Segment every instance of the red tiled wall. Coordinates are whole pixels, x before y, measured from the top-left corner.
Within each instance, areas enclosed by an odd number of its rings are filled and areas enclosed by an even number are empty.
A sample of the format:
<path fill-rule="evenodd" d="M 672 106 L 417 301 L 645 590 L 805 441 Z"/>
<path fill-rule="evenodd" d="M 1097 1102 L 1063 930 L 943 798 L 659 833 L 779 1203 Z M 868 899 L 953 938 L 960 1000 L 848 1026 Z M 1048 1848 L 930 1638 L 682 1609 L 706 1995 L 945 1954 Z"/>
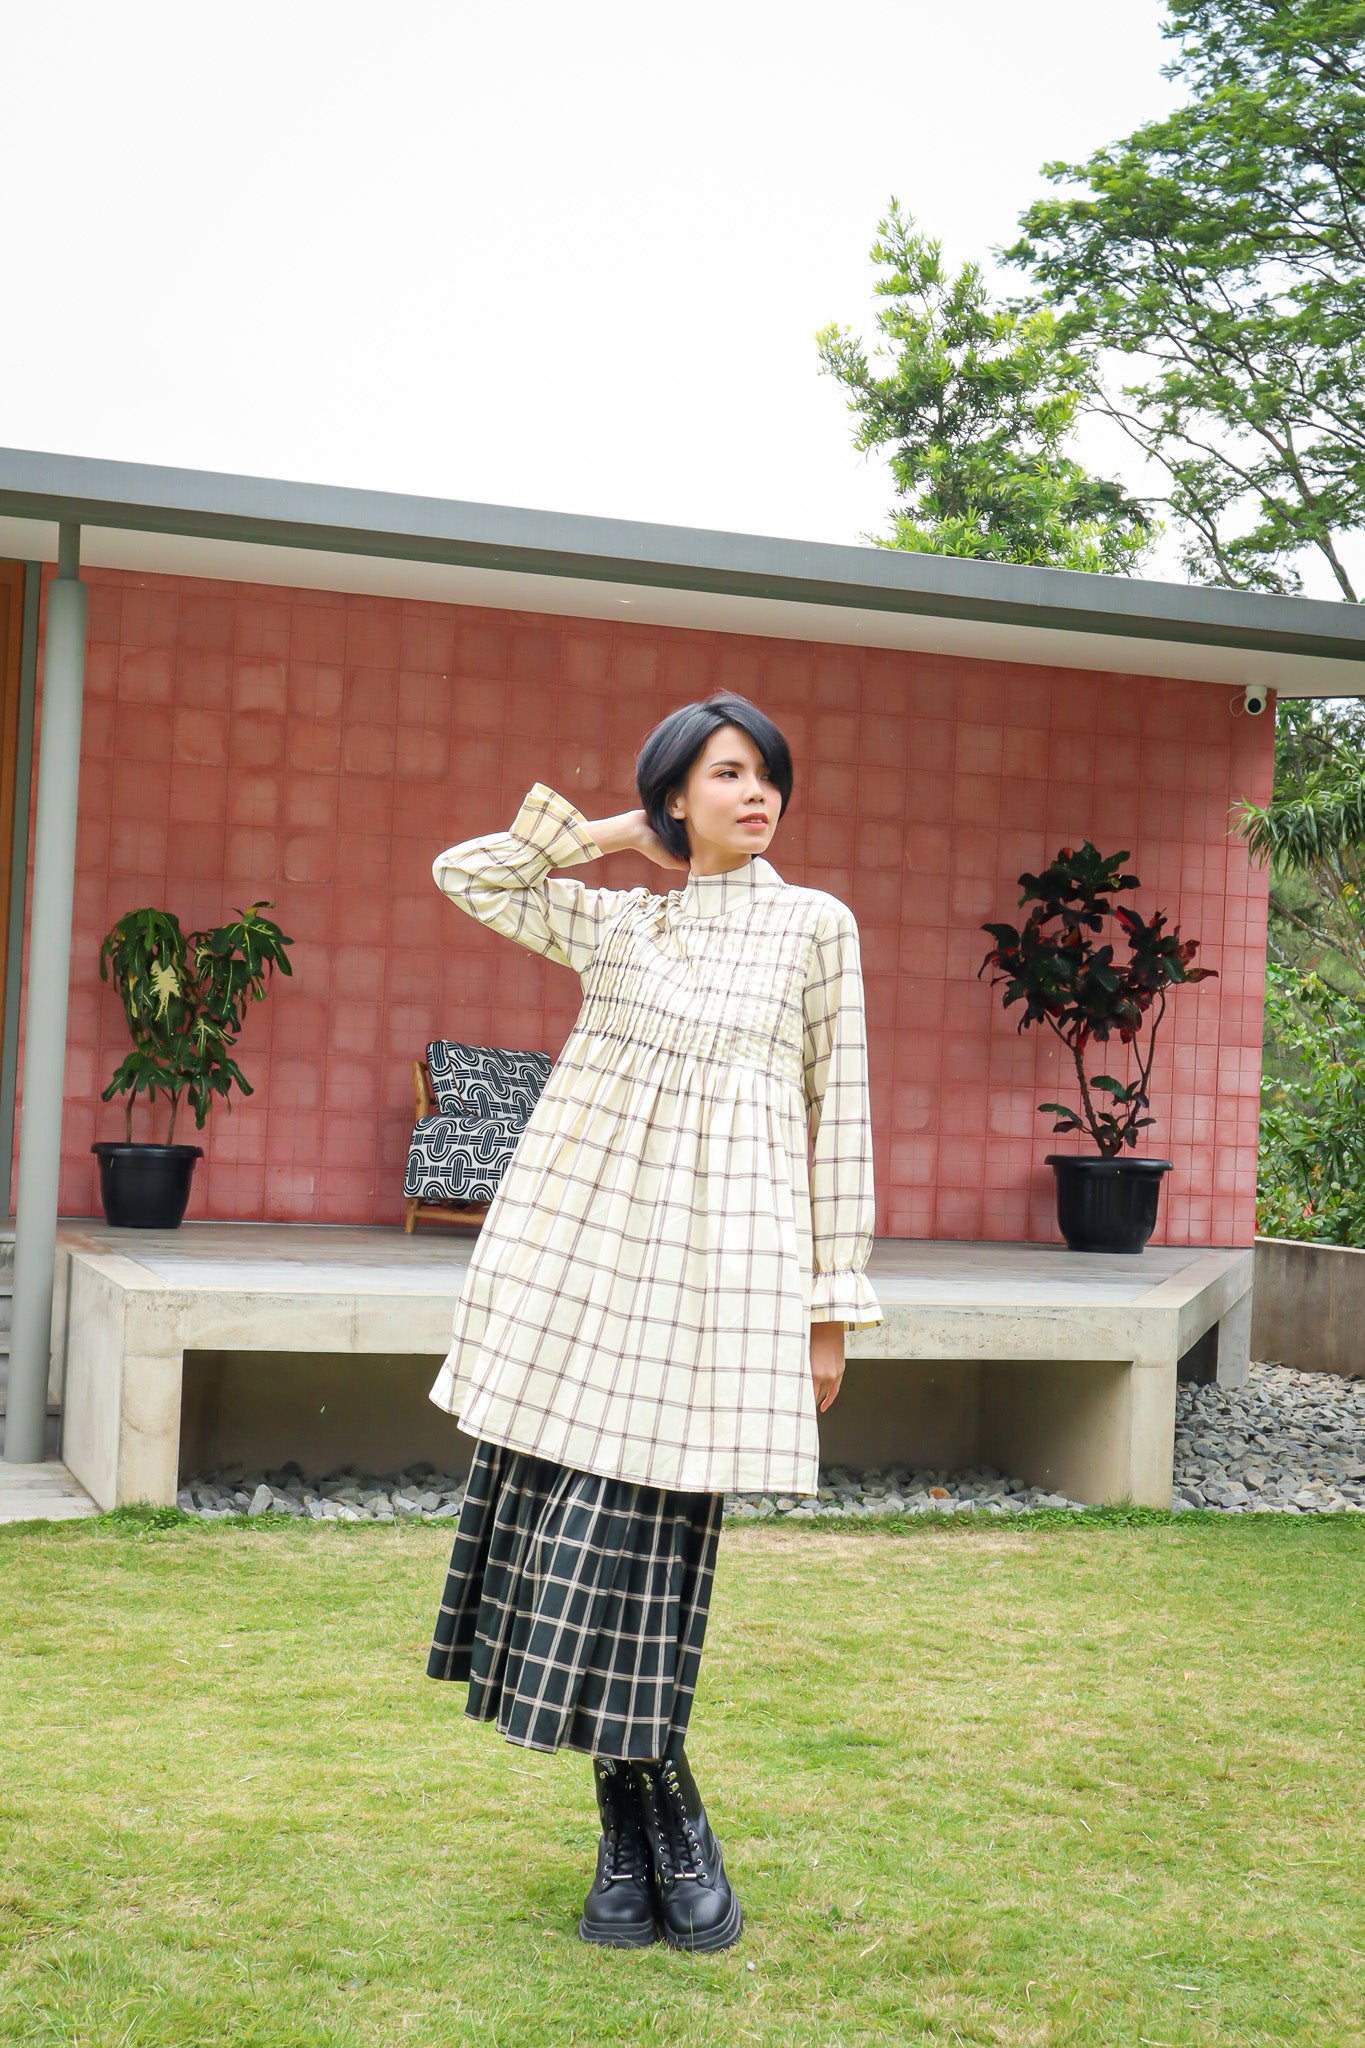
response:
<path fill-rule="evenodd" d="M 1167 1025 L 1151 1149 L 1173 1157 L 1161 1228 L 1167 1241 L 1247 1244 L 1252 1240 L 1266 887 L 1228 828 L 1233 800 L 1268 788 L 1274 721 L 1241 716 L 1230 688 L 383 600 L 92 571 L 62 1204 L 66 1214 L 98 1211 L 91 1139 L 120 1134 L 121 1110 L 97 1099 L 124 1050 L 120 1009 L 96 973 L 100 936 L 119 913 L 149 903 L 175 909 L 188 929 L 263 897 L 295 939 L 294 972 L 252 1013 L 240 1050 L 255 1095 L 210 1120 L 191 1215 L 325 1221 L 397 1221 L 410 1116 L 410 1061 L 435 1034 L 558 1051 L 578 1005 L 575 978 L 485 932 L 444 902 L 429 877 L 433 854 L 462 837 L 504 826 L 536 778 L 562 789 L 592 818 L 632 806 L 635 749 L 659 716 L 721 685 L 752 694 L 789 733 L 798 767 L 797 798 L 771 849 L 780 873 L 846 898 L 861 923 L 870 1025 L 881 1232 L 909 1236 L 1053 1239 L 1049 1122 L 1035 1104 L 1069 1090 L 1050 1041 L 1021 1036 L 977 973 L 985 918 L 1013 915 L 1017 874 L 1089 835 L 1107 852 L 1126 846 L 1145 886 L 1138 906 L 1173 911 L 1221 978 L 1175 995 Z M 599 868 L 616 885 L 639 879 L 641 863 L 618 855 Z"/>

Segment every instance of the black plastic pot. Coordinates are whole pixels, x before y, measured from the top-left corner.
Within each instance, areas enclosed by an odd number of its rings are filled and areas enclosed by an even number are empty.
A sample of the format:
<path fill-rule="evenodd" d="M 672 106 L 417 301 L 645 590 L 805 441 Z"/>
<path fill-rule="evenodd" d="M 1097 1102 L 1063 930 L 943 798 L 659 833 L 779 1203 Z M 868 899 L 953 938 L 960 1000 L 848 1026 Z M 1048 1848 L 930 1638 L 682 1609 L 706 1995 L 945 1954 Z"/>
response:
<path fill-rule="evenodd" d="M 170 1230 L 180 1226 L 188 1204 L 195 1161 L 203 1155 L 203 1147 L 192 1145 L 99 1141 L 90 1147 L 99 1160 L 100 1194 L 107 1222 L 117 1227 Z"/>
<path fill-rule="evenodd" d="M 1172 1168 L 1170 1160 L 1053 1154 L 1046 1158 L 1056 1177 L 1058 1223 L 1069 1250 L 1133 1254 L 1142 1252 L 1153 1233 L 1157 1218 L 1162 1176 Z"/>

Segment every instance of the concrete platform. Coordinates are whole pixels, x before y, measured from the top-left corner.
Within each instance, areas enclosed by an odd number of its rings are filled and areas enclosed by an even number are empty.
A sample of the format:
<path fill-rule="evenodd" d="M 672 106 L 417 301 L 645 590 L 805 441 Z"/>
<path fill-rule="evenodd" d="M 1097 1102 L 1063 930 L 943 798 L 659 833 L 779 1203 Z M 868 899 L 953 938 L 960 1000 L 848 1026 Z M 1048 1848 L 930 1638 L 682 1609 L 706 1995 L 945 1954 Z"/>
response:
<path fill-rule="evenodd" d="M 10 1464 L 0 1461 L 0 1524 L 39 1520 L 62 1520 L 95 1516 L 100 1512 L 98 1505 L 73 1478 L 62 1462 L 54 1460 L 36 1464 Z"/>
<path fill-rule="evenodd" d="M 169 1234 L 117 1231 L 93 1222 L 62 1227 L 52 1392 L 63 1400 L 63 1457 L 99 1504 L 173 1500 L 179 1473 L 229 1462 L 275 1463 L 291 1456 L 322 1469 L 353 1461 L 383 1471 L 423 1458 L 457 1472 L 468 1461 L 469 1441 L 425 1399 L 447 1338 L 472 1241 L 433 1232 L 407 1238 L 398 1228 L 197 1223 Z M 1160 1247 L 1137 1257 L 1086 1256 L 1047 1246 L 885 1240 L 878 1243 L 869 1269 L 887 1320 L 848 1337 L 850 1364 L 841 1397 L 822 1419 L 823 1455 L 865 1465 L 905 1457 L 930 1465 L 988 1462 L 1083 1500 L 1126 1498 L 1169 1506 L 1178 1360 L 1192 1359 L 1230 1385 L 1247 1373 L 1252 1251 Z"/>

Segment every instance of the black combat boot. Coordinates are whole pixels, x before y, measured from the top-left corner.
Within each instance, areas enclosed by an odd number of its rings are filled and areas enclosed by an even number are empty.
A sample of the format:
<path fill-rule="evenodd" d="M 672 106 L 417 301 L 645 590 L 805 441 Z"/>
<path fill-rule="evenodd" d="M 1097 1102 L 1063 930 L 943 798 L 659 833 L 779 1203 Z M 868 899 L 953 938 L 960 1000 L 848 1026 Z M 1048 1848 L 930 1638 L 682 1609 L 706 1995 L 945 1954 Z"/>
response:
<path fill-rule="evenodd" d="M 593 1756 L 593 1772 L 602 1830 L 598 1845 L 596 1874 L 581 1915 L 578 1932 L 583 1940 L 597 1944 L 628 1947 L 652 1944 L 658 1937 L 652 1888 L 650 1859 L 638 1786 L 629 1764 L 623 1760 Z"/>
<path fill-rule="evenodd" d="M 690 1766 L 681 1750 L 658 1761 L 637 1761 L 634 1766 L 646 1823 L 658 1914 L 665 1940 L 676 1950 L 708 1951 L 726 1948 L 736 1942 L 743 1925 L 741 1908 L 726 1875 L 719 1844 L 710 1827 Z"/>

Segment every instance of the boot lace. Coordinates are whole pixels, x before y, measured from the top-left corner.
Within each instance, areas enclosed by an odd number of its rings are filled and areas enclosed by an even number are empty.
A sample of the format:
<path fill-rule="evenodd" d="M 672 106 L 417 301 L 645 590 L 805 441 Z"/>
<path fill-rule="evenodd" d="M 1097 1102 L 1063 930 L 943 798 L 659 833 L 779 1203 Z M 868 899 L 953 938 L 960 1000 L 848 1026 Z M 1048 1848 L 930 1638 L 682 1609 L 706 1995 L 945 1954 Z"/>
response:
<path fill-rule="evenodd" d="M 642 1873 L 643 1863 L 639 1830 L 633 1827 L 622 1828 L 613 1821 L 605 1830 L 606 1852 L 603 1875 L 606 1882 L 615 1882 L 634 1878 Z"/>
<path fill-rule="evenodd" d="M 636 1811 L 623 1821 L 619 1806 L 614 1802 L 602 1828 L 605 1847 L 602 1880 L 606 1884 L 632 1879 L 647 1872 L 647 1854 L 642 1835 L 642 1816 L 638 1811 L 638 1794 L 635 1800 Z M 616 1801 L 631 1796 L 627 1784 L 623 1783 L 616 1792 Z M 611 1764 L 603 1766 L 604 1776 L 615 1778 L 621 1776 Z"/>
<path fill-rule="evenodd" d="M 694 1823 L 684 1805 L 682 1791 L 676 1772 L 670 1761 L 664 1760 L 658 1777 L 666 1795 L 659 1804 L 666 1834 L 666 1852 L 674 1878 L 703 1878 L 706 1866 L 700 1839 Z"/>

